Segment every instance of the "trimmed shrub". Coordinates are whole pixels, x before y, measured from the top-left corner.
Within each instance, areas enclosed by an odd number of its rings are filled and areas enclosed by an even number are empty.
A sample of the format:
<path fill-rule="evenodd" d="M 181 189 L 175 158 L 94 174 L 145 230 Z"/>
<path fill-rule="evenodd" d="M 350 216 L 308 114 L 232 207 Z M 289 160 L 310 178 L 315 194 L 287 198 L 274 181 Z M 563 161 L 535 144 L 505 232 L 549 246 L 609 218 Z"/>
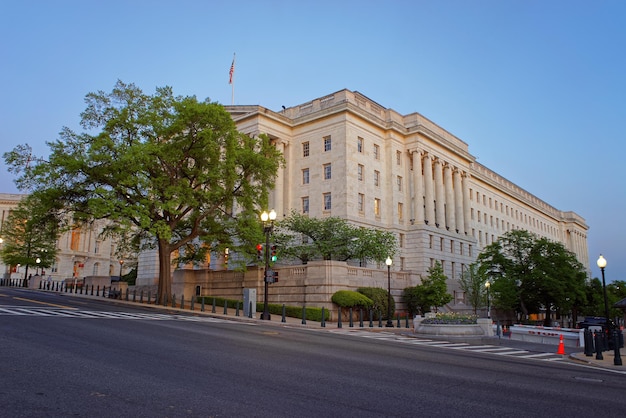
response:
<path fill-rule="evenodd" d="M 357 288 L 357 291 L 373 301 L 372 309 L 373 309 L 375 318 L 378 319 L 378 315 L 380 314 L 382 318 L 387 319 L 387 313 L 388 301 L 391 300 L 391 318 L 393 319 L 395 311 L 395 303 L 393 298 L 389 298 L 389 294 L 386 289 L 370 287 Z"/>
<path fill-rule="evenodd" d="M 336 304 L 342 308 L 369 308 L 373 306 L 373 301 L 368 297 L 358 292 L 346 290 L 342 290 L 335 292 L 331 298 L 332 302 Z"/>

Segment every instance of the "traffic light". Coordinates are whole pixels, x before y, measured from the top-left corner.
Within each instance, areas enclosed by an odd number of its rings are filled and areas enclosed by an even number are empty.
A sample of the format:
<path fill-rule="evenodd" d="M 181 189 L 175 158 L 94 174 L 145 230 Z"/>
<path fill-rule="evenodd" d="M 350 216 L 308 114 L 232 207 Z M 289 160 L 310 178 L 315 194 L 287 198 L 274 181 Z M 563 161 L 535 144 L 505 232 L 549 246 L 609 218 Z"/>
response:
<path fill-rule="evenodd" d="M 272 262 L 276 262 L 277 260 L 277 246 L 274 244 L 272 244 L 271 247 L 271 260 Z"/>
<path fill-rule="evenodd" d="M 256 246 L 257 254 L 257 258 L 260 260 L 264 259 L 263 258 L 263 244 L 257 244 Z"/>
<path fill-rule="evenodd" d="M 278 271 L 274 270 L 273 273 L 273 279 L 272 281 L 273 283 L 277 283 L 278 281 Z"/>

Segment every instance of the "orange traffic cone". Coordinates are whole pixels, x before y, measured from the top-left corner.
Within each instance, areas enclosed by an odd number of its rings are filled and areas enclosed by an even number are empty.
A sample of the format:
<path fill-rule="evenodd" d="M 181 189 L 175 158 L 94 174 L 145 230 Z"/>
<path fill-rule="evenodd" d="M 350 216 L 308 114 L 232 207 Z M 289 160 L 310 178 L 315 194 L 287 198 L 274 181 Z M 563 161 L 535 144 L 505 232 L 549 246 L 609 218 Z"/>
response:
<path fill-rule="evenodd" d="M 561 355 L 565 355 L 566 354 L 564 348 L 564 344 L 563 335 L 560 335 L 559 345 L 558 347 L 557 354 Z"/>

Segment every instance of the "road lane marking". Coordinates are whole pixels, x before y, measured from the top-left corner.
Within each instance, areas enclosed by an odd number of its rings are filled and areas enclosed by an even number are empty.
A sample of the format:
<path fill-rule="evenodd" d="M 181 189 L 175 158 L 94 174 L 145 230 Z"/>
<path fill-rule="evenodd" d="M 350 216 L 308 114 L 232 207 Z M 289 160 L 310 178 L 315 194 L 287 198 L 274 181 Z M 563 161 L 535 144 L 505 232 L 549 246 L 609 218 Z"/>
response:
<path fill-rule="evenodd" d="M 35 300 L 24 298 L 18 297 L 14 297 L 15 300 L 25 301 L 33 303 L 45 305 L 64 309 L 70 309 L 74 310 L 78 308 L 76 308 L 64 305 L 60 305 L 46 302 L 43 302 Z"/>

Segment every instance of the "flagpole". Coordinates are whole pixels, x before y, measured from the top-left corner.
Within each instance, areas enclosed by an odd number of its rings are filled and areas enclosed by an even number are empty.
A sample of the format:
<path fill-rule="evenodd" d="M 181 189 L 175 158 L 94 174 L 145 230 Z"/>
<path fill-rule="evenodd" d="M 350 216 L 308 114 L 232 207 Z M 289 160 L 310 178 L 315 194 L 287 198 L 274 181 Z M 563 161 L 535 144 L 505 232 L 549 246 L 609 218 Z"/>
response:
<path fill-rule="evenodd" d="M 231 85 L 231 105 L 234 105 L 234 80 L 235 64 L 236 56 L 234 52 L 233 57 L 233 59 L 230 70 L 229 75 L 229 82 Z"/>

